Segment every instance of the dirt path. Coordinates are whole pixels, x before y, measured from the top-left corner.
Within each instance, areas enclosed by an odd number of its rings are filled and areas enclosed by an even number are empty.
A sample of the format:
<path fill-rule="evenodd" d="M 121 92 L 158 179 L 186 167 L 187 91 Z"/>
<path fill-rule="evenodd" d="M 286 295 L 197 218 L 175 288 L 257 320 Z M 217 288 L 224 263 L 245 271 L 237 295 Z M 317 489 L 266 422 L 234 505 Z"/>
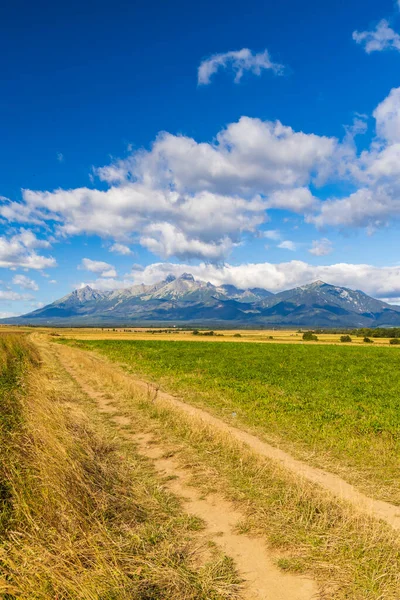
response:
<path fill-rule="evenodd" d="M 296 459 L 286 452 L 263 441 L 254 435 L 228 424 L 221 419 L 212 415 L 206 411 L 186 403 L 174 396 L 160 390 L 156 390 L 155 386 L 145 381 L 134 378 L 126 374 L 119 366 L 112 363 L 105 358 L 90 354 L 92 360 L 111 366 L 119 371 L 119 375 L 146 393 L 152 390 L 157 396 L 157 400 L 182 411 L 191 416 L 199 419 L 203 422 L 211 425 L 218 430 L 229 434 L 234 438 L 244 443 L 259 455 L 277 461 L 285 467 L 308 480 L 319 485 L 341 499 L 349 502 L 359 510 L 369 515 L 384 521 L 396 530 L 400 530 L 400 507 L 384 501 L 374 499 L 362 493 L 339 476 L 319 468 L 313 467 L 300 460 Z M 85 352 L 80 349 L 76 352 Z"/>
<path fill-rule="evenodd" d="M 207 541 L 212 541 L 222 549 L 224 553 L 234 559 L 239 575 L 243 580 L 243 600 L 315 600 L 320 597 L 317 584 L 309 578 L 282 572 L 276 565 L 273 556 L 268 551 L 262 539 L 235 532 L 238 524 L 245 516 L 237 511 L 230 502 L 217 495 L 210 494 L 205 497 L 203 491 L 189 484 L 191 477 L 190 470 L 185 470 L 171 454 L 171 449 L 161 443 L 148 433 L 135 433 L 134 423 L 131 418 L 117 414 L 119 409 L 117 400 L 98 390 L 93 389 L 77 370 L 72 362 L 64 357 L 62 351 L 57 353 L 62 365 L 87 395 L 96 401 L 100 412 L 106 413 L 118 430 L 120 436 L 134 443 L 140 453 L 152 461 L 156 470 L 162 478 L 164 487 L 181 498 L 186 512 L 201 518 L 206 524 L 201 536 Z"/>

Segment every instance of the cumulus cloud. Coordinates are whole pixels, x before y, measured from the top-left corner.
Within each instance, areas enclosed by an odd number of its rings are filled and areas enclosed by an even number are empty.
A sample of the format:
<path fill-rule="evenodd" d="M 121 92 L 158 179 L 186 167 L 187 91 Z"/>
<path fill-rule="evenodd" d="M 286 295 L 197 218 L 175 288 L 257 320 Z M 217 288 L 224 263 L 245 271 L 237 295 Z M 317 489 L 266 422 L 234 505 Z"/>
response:
<path fill-rule="evenodd" d="M 293 241 L 289 240 L 285 240 L 281 242 L 281 243 L 277 245 L 278 248 L 292 251 L 296 251 L 297 246 L 296 245 Z"/>
<path fill-rule="evenodd" d="M 32 298 L 32 296 L 25 294 L 20 294 L 16 292 L 9 290 L 0 290 L 0 301 L 12 301 L 27 300 Z"/>
<path fill-rule="evenodd" d="M 400 88 L 393 88 L 388 95 L 376 108 L 373 113 L 373 117 L 375 118 L 377 135 L 382 139 L 389 143 L 395 144 L 400 142 Z"/>
<path fill-rule="evenodd" d="M 21 228 L 18 233 L 13 236 L 13 240 L 19 242 L 24 246 L 29 249 L 38 248 L 49 248 L 51 244 L 48 240 L 44 239 L 39 239 L 32 230 L 23 228 Z"/>
<path fill-rule="evenodd" d="M 117 272 L 113 266 L 105 262 L 101 261 L 92 260 L 88 258 L 83 258 L 80 265 L 79 264 L 78 269 L 86 270 L 91 272 L 100 274 L 101 277 L 108 277 L 112 278 L 117 276 Z"/>
<path fill-rule="evenodd" d="M 18 315 L 19 314 L 14 312 L 8 311 L 0 311 L 0 319 L 4 319 L 14 317 Z"/>
<path fill-rule="evenodd" d="M 234 242 L 227 236 L 216 243 L 211 241 L 205 242 L 199 239 L 190 238 L 171 224 L 167 223 L 156 223 L 146 227 L 146 234 L 140 238 L 141 245 L 147 248 L 154 253 L 164 257 L 175 256 L 184 260 L 201 256 L 206 260 L 215 261 L 221 260 L 230 253 Z"/>
<path fill-rule="evenodd" d="M 319 206 L 320 202 L 317 198 L 314 197 L 308 188 L 301 187 L 293 189 L 276 191 L 269 196 L 267 203 L 268 208 L 277 208 L 301 214 L 307 213 L 313 211 Z"/>
<path fill-rule="evenodd" d="M 308 251 L 315 256 L 325 256 L 331 253 L 333 250 L 332 242 L 328 238 L 323 238 L 319 240 L 312 240 L 312 247 Z"/>
<path fill-rule="evenodd" d="M 278 230 L 266 230 L 262 232 L 263 237 L 274 241 L 278 241 L 280 240 L 282 235 L 280 231 Z"/>
<path fill-rule="evenodd" d="M 388 224 L 391 218 L 400 216 L 400 197 L 398 193 L 394 194 L 392 188 L 385 186 L 368 188 L 361 188 L 352 194 L 344 198 L 334 199 L 324 202 L 318 215 L 307 217 L 307 221 L 313 223 L 318 227 L 333 226 L 341 228 L 347 228 L 351 226 L 377 228 Z"/>
<path fill-rule="evenodd" d="M 94 171 L 108 185 L 107 189 L 76 188 L 68 190 L 43 191 L 23 190 L 23 202 L 0 201 L 0 216 L 15 222 L 26 222 L 52 226 L 58 236 L 97 235 L 114 240 L 111 251 L 126 252 L 127 244 L 138 241 L 154 253 L 167 258 L 173 256 L 184 260 L 190 257 L 218 261 L 225 259 L 233 247 L 240 242 L 244 232 L 256 233 L 261 224 L 268 220 L 267 210 L 283 209 L 301 213 L 313 210 L 318 203 L 306 186 L 327 176 L 331 169 L 331 163 L 338 146 L 337 139 L 296 131 L 282 123 L 244 117 L 237 122 L 232 123 L 218 133 L 212 143 L 200 143 L 190 137 L 161 133 L 150 149 L 132 152 L 129 157 Z"/>
<path fill-rule="evenodd" d="M 9 239 L 4 237 L 0 236 L 0 267 L 15 269 L 19 267 L 29 269 L 39 270 L 56 266 L 56 260 L 52 257 L 47 257 L 36 253 L 31 244 L 32 239 L 29 235 L 27 240 L 24 241 L 24 236 L 21 237 L 21 234 L 17 234 Z"/>
<path fill-rule="evenodd" d="M 132 273 L 132 278 L 126 280 L 124 287 L 129 287 L 133 283 L 154 283 L 163 279 L 170 273 L 178 276 L 185 272 L 190 272 L 198 279 L 209 281 L 215 285 L 232 284 L 240 288 L 262 287 L 275 293 L 287 289 L 299 286 L 319 280 L 335 285 L 348 287 L 352 289 L 360 289 L 374 297 L 390 299 L 400 297 L 400 266 L 388 266 L 378 267 L 366 264 L 357 264 L 341 263 L 324 266 L 314 266 L 302 261 L 294 260 L 277 264 L 267 263 L 248 263 L 237 266 L 228 264 L 221 267 L 206 263 L 202 263 L 198 265 L 163 263 L 155 263 L 147 266 L 141 271 Z M 117 281 L 114 287 L 121 287 Z"/>
<path fill-rule="evenodd" d="M 38 284 L 33 280 L 26 276 L 21 274 L 18 274 L 13 277 L 12 282 L 15 285 L 17 285 L 23 289 L 28 289 L 32 290 L 37 291 L 39 288 Z"/>
<path fill-rule="evenodd" d="M 266 49 L 262 52 L 258 53 L 253 53 L 248 47 L 241 50 L 215 54 L 208 58 L 202 61 L 198 69 L 198 85 L 206 85 L 210 84 L 212 75 L 221 69 L 231 69 L 235 74 L 234 83 L 239 83 L 245 71 L 251 72 L 253 74 L 259 76 L 263 70 L 270 70 L 276 74 L 283 74 L 284 66 L 273 62 L 270 57 L 269 53 Z"/>
<path fill-rule="evenodd" d="M 20 203 L 0 199 L 0 216 L 16 223 L 40 224 L 53 230 L 57 236 L 96 235 L 112 240 L 110 251 L 127 255 L 131 243 L 138 243 L 155 254 L 166 259 L 173 257 L 183 260 L 196 259 L 219 263 L 227 258 L 234 247 L 243 242 L 245 234 L 260 236 L 272 210 L 284 210 L 301 215 L 318 228 L 379 227 L 400 216 L 400 88 L 392 90 L 373 112 L 376 134 L 369 146 L 358 154 L 354 136 L 365 131 L 365 119 L 360 117 L 346 130 L 343 140 L 295 130 L 281 123 L 245 117 L 227 125 L 210 143 L 200 142 L 186 136 L 161 133 L 148 150 L 133 151 L 128 157 L 95 171 L 106 185 L 49 191 L 23 190 L 23 199 Z M 318 199 L 316 191 L 322 186 L 340 180 L 352 191 L 345 197 L 323 194 L 324 200 Z M 21 230 L 14 242 L 26 248 L 29 243 L 27 230 Z M 47 243 L 34 237 L 32 244 Z"/>
<path fill-rule="evenodd" d="M 347 196 L 339 198 L 330 198 L 319 204 L 319 213 L 306 215 L 306 221 L 314 224 L 318 227 L 332 226 L 341 228 L 358 227 L 375 228 L 385 226 L 392 220 L 400 218 L 400 88 L 393 88 L 389 94 L 376 108 L 373 113 L 376 124 L 376 135 L 369 148 L 361 152 L 360 156 L 347 156 L 345 166 L 348 178 L 357 189 Z"/>
<path fill-rule="evenodd" d="M 375 51 L 381 51 L 389 49 L 394 49 L 400 52 L 400 35 L 393 30 L 386 19 L 382 19 L 377 25 L 374 30 L 360 32 L 356 31 L 353 32 L 353 40 L 357 43 L 362 45 L 368 54 Z"/>
<path fill-rule="evenodd" d="M 109 249 L 110 252 L 116 253 L 122 255 L 128 255 L 132 254 L 132 250 L 126 245 L 119 243 L 114 243 Z"/>

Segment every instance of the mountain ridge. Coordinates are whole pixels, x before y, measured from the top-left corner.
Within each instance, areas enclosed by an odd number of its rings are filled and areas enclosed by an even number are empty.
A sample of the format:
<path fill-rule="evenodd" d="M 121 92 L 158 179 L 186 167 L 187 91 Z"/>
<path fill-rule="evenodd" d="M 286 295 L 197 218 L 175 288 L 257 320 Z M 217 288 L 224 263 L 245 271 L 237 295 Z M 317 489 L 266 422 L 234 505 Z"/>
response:
<path fill-rule="evenodd" d="M 88 285 L 73 291 L 55 302 L 20 317 L 2 319 L 2 323 L 50 325 L 104 325 L 136 323 L 153 324 L 169 323 L 192 324 L 237 324 L 249 326 L 365 327 L 386 326 L 400 326 L 400 307 L 391 305 L 371 297 L 361 291 L 329 284 L 320 280 L 274 294 L 265 288 L 256 287 L 243 289 L 230 284 L 215 285 L 209 282 L 196 279 L 188 272 L 176 277 L 171 274 L 161 281 L 151 284 L 136 284 L 130 287 L 109 291 L 97 290 Z"/>

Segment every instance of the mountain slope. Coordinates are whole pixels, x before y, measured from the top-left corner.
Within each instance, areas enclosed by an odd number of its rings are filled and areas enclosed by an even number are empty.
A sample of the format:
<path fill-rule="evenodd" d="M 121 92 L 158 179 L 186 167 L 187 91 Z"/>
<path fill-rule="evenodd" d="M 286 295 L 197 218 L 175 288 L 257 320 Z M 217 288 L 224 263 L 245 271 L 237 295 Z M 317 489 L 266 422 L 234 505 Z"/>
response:
<path fill-rule="evenodd" d="M 362 292 L 327 284 L 321 281 L 274 294 L 262 288 L 240 289 L 232 285 L 215 286 L 209 282 L 197 280 L 190 274 L 185 273 L 177 278 L 171 275 L 164 280 L 151 285 L 139 284 L 129 288 L 106 292 L 95 290 L 88 286 L 74 291 L 53 303 L 21 317 L 3 320 L 2 323 L 69 325 L 121 325 L 135 322 L 151 324 L 172 323 L 220 324 L 224 323 L 265 326 L 269 325 L 313 327 L 349 327 L 400 326 L 400 307 L 390 305 L 370 297 Z"/>

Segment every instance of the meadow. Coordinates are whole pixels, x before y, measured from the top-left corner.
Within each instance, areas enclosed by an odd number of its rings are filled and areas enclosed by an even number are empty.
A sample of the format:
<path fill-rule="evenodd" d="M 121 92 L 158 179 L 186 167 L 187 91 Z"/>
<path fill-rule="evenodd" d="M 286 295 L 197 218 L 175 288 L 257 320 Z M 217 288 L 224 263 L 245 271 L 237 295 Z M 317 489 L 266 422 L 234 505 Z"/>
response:
<path fill-rule="evenodd" d="M 132 599 L 233 600 L 239 596 L 239 583 L 232 560 L 214 547 L 205 558 L 201 553 L 196 537 L 203 527 L 201 520 L 185 513 L 178 498 L 162 488 L 151 465 L 129 445 L 123 443 L 100 417 L 94 405 L 55 361 L 53 353 L 32 343 L 23 335 L 0 335 L 0 598 L 11 600 L 41 599 L 122 600 Z"/>
<path fill-rule="evenodd" d="M 269 441 L 284 448 L 316 465 L 338 473 L 371 495 L 400 505 L 399 469 L 400 465 L 400 413 L 399 382 L 400 353 L 397 348 L 366 347 L 308 344 L 275 344 L 241 343 L 229 344 L 204 341 L 200 344 L 183 341 L 178 343 L 159 339 L 154 341 L 83 340 L 72 342 L 83 348 L 94 350 L 123 365 L 129 372 L 157 383 L 164 389 L 180 395 L 186 399 L 255 432 Z"/>

